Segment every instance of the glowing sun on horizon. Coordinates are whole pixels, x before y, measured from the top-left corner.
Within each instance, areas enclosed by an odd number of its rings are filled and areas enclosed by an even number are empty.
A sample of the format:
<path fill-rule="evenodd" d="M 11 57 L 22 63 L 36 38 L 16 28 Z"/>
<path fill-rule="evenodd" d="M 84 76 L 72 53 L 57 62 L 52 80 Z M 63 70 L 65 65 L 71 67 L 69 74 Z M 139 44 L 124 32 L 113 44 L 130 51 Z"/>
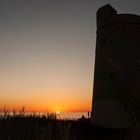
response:
<path fill-rule="evenodd" d="M 57 109 L 56 114 L 59 114 L 61 112 L 58 110 Z"/>

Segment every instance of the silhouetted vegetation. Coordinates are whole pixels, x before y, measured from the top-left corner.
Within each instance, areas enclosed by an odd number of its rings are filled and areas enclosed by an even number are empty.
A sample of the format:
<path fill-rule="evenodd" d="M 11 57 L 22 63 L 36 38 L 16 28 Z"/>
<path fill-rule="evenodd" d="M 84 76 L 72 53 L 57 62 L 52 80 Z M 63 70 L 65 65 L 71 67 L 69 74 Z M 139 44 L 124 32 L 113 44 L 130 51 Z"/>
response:
<path fill-rule="evenodd" d="M 24 107 L 18 112 L 17 113 L 14 109 L 12 113 L 10 113 L 5 107 L 3 110 L 0 114 L 0 140 L 91 140 L 93 139 L 98 140 L 102 140 L 106 139 L 110 140 L 122 140 L 126 139 L 131 140 L 135 140 L 138 138 L 138 134 L 134 131 L 129 130 L 104 128 L 98 126 L 94 126 L 94 127 L 90 125 L 90 119 L 85 119 L 87 118 L 82 117 L 78 120 L 57 120 L 57 118 L 56 114 L 50 113 L 37 114 L 35 113 L 26 114 L 25 112 L 25 108 Z"/>

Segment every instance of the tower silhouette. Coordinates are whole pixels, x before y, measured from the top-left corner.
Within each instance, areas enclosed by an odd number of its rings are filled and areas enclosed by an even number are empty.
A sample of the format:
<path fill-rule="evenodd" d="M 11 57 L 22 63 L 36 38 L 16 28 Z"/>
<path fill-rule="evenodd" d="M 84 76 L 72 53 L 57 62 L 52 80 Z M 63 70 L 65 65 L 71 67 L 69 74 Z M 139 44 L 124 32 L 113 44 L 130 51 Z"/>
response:
<path fill-rule="evenodd" d="M 140 115 L 140 16 L 129 14 L 117 14 L 117 12 L 111 5 L 107 4 L 99 9 L 97 12 L 97 28 L 96 51 L 95 63 L 94 80 L 93 94 L 92 109 L 92 116 L 91 118 L 92 124 L 106 127 L 115 128 L 126 128 L 139 127 Z"/>

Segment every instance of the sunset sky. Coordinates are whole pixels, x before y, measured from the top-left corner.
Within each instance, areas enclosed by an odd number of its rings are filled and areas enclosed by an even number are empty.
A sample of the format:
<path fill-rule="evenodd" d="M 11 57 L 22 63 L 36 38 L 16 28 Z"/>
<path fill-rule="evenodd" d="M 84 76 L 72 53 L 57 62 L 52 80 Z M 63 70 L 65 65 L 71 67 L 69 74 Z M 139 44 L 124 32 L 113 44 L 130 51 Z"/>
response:
<path fill-rule="evenodd" d="M 94 52 L 96 40 L 96 13 L 97 9 L 105 4 L 109 3 L 120 13 L 131 13 L 140 15 L 140 1 L 138 0 L 79 0 L 34 0 L 24 1 L 20 0 L 16 1 L 10 1 L 0 2 L 0 108 L 6 107 L 11 109 L 12 107 L 17 109 L 20 107 L 25 106 L 27 111 L 58 111 L 56 110 L 65 111 L 91 111 L 92 92 L 93 84 L 94 60 L 95 54 Z"/>

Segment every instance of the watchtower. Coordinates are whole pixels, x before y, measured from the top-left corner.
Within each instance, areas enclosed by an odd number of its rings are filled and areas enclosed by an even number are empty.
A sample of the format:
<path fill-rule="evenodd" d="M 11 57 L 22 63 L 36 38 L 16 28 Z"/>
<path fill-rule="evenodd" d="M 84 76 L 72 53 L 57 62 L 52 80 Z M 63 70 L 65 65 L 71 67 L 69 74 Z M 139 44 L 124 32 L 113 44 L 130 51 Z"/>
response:
<path fill-rule="evenodd" d="M 94 80 L 93 94 L 92 111 L 92 116 L 91 118 L 92 124 L 106 127 L 115 128 L 131 128 L 139 125 L 140 119 L 140 16 L 129 14 L 117 14 L 117 12 L 112 6 L 108 4 L 100 8 L 97 12 L 97 28 L 96 51 L 95 63 Z"/>

